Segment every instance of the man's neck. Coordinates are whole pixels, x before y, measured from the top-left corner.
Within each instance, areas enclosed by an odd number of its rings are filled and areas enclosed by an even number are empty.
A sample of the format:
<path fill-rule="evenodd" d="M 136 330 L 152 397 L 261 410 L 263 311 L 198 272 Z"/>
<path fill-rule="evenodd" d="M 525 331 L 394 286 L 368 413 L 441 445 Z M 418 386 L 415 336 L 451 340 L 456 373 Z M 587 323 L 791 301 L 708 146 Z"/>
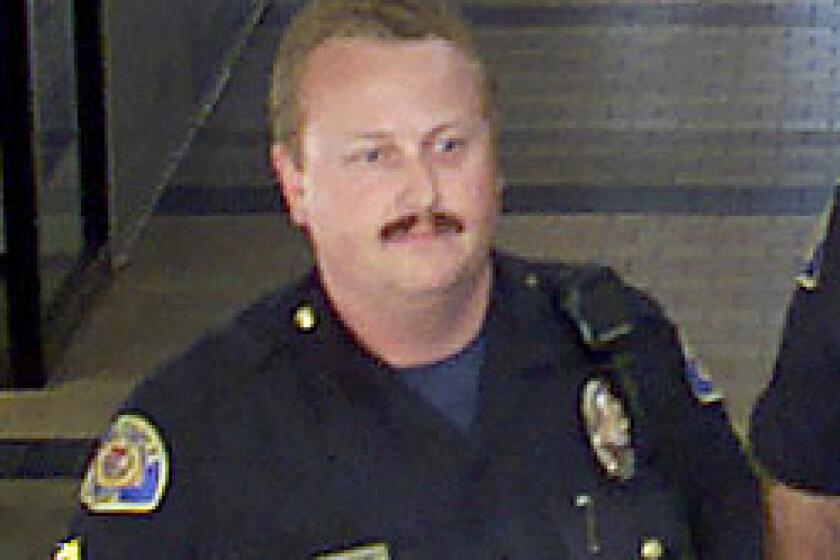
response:
<path fill-rule="evenodd" d="M 430 364 L 453 355 L 468 345 L 479 333 L 489 306 L 492 277 L 492 265 L 488 262 L 481 271 L 445 290 L 423 293 L 385 293 L 369 294 L 339 289 L 327 278 L 323 278 L 325 288 L 340 317 L 367 349 L 392 367 L 401 368 Z"/>

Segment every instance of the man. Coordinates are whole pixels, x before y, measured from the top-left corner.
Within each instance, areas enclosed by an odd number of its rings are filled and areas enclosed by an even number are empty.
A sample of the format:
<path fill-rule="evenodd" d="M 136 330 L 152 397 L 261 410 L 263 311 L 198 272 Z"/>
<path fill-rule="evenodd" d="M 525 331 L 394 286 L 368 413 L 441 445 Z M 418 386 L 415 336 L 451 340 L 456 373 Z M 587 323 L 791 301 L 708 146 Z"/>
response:
<path fill-rule="evenodd" d="M 624 285 L 607 269 L 527 263 L 490 250 L 502 189 L 495 151 L 498 127 L 493 84 L 462 22 L 441 3 L 424 0 L 311 1 L 287 28 L 276 62 L 271 103 L 272 159 L 292 220 L 308 233 L 318 267 L 297 285 L 261 299 L 226 328 L 206 338 L 140 388 L 116 418 L 81 487 L 85 511 L 74 527 L 74 543 L 92 558 L 476 558 L 759 558 L 761 538 L 758 489 L 714 393 L 683 360 L 674 329 L 651 300 Z"/>
<path fill-rule="evenodd" d="M 752 440 L 758 459 L 778 483 L 768 489 L 774 552 L 779 559 L 809 558 L 814 560 L 840 558 L 840 228 L 838 210 L 840 192 L 838 188 L 830 218 L 819 226 L 820 234 L 827 233 L 814 252 L 810 261 L 798 278 L 799 288 L 792 301 L 773 377 L 770 384 L 756 405 L 752 420 Z"/>

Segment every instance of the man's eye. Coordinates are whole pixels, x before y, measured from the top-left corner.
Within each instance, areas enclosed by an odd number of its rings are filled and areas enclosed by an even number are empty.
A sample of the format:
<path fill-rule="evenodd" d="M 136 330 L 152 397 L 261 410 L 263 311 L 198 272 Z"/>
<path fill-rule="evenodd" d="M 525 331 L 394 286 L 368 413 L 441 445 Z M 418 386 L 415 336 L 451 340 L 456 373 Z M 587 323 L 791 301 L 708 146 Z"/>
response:
<path fill-rule="evenodd" d="M 372 149 L 363 151 L 361 159 L 368 163 L 375 163 L 381 160 L 383 156 L 382 150 L 378 149 Z"/>
<path fill-rule="evenodd" d="M 351 162 L 356 163 L 375 164 L 384 162 L 392 155 L 391 150 L 387 147 L 378 146 L 380 147 L 365 148 L 360 149 L 352 154 L 348 159 Z"/>
<path fill-rule="evenodd" d="M 441 140 L 437 142 L 436 148 L 439 153 L 449 153 L 454 152 L 462 148 L 466 143 L 464 139 L 458 138 L 447 138 Z"/>
<path fill-rule="evenodd" d="M 386 150 L 380 147 L 375 148 L 366 148 L 357 150 L 352 152 L 345 157 L 345 162 L 357 164 L 359 163 L 372 164 L 379 163 L 385 160 L 387 156 Z"/>

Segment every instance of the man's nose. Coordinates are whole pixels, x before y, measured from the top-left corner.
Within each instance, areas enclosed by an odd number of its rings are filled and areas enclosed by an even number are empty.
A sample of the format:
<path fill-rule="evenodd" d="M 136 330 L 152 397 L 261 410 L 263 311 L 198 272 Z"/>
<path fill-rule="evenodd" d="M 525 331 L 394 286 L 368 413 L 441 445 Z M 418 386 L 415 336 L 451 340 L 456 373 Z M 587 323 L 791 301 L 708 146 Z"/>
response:
<path fill-rule="evenodd" d="M 439 201 L 440 194 L 437 170 L 433 164 L 421 155 L 414 157 L 406 157 L 404 164 L 404 172 L 402 194 L 403 202 L 409 209 L 423 211 L 435 208 Z"/>

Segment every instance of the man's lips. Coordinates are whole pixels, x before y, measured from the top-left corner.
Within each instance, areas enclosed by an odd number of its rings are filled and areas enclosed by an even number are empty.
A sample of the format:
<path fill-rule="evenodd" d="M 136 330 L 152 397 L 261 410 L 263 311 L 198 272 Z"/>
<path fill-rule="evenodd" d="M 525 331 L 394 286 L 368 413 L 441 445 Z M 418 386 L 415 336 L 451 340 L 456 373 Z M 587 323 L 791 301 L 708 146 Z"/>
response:
<path fill-rule="evenodd" d="M 410 238 L 427 238 L 445 234 L 462 233 L 464 229 L 463 223 L 458 217 L 447 213 L 437 212 L 432 214 L 420 215 L 407 215 L 385 225 L 380 232 L 380 237 L 384 242 Z"/>

